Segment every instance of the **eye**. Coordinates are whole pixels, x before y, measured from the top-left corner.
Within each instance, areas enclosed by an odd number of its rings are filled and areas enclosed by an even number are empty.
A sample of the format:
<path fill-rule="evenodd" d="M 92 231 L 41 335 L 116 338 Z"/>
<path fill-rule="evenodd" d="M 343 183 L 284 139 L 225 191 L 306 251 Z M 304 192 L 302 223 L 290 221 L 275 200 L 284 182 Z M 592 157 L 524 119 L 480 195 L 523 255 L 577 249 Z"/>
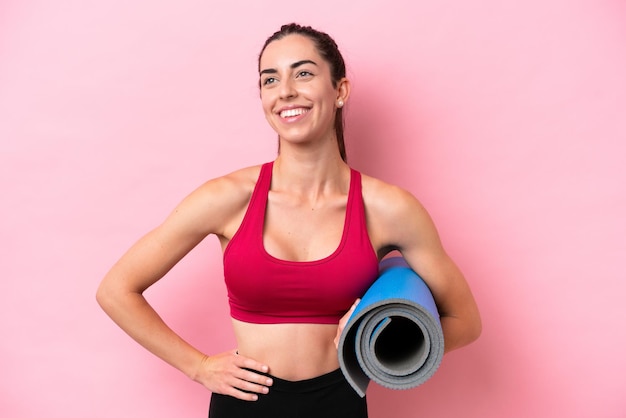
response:
<path fill-rule="evenodd" d="M 310 72 L 306 70 L 302 70 L 297 73 L 297 78 L 301 78 L 313 76 L 314 75 Z"/>
<path fill-rule="evenodd" d="M 277 80 L 276 78 L 272 77 L 268 77 L 262 80 L 262 84 L 263 86 L 267 86 L 272 84 L 276 82 Z"/>

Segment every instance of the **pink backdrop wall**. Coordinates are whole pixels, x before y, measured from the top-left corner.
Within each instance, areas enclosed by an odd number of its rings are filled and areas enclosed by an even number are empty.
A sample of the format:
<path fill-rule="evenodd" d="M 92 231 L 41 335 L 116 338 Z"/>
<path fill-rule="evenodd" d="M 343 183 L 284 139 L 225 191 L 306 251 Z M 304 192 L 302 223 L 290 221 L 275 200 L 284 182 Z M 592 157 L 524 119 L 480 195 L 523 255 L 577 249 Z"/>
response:
<path fill-rule="evenodd" d="M 353 83 L 353 95 L 348 107 L 349 154 L 354 167 L 407 188 L 423 201 L 439 226 L 444 243 L 465 272 L 475 292 L 484 320 L 484 335 L 472 346 L 447 356 L 435 377 L 419 388 L 395 392 L 372 385 L 369 392 L 371 417 L 625 417 L 626 319 L 624 270 L 626 214 L 626 6 L 619 0 L 437 1 L 273 2 L 146 1 L 3 1 L 0 5 L 0 235 L 0 417 L 206 417 L 209 393 L 137 346 L 100 311 L 93 296 L 98 282 L 112 263 L 135 239 L 158 223 L 182 197 L 206 179 L 275 157 L 275 137 L 261 115 L 256 84 L 256 56 L 264 39 L 282 23 L 296 20 L 330 32 L 342 47 Z M 209 238 L 147 294 L 171 326 L 209 354 L 233 347 L 217 242 Z"/>

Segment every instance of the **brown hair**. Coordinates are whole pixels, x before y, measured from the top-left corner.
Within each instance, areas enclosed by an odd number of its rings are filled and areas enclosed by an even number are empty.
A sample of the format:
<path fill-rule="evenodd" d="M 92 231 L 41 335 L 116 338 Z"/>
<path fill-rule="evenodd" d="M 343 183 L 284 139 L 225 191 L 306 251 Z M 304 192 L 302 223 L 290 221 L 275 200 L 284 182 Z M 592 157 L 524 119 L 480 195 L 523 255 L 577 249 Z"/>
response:
<path fill-rule="evenodd" d="M 321 56 L 326 60 L 330 67 L 331 79 L 335 89 L 340 80 L 346 76 L 346 70 L 344 60 L 335 41 L 326 33 L 316 30 L 309 26 L 302 26 L 292 22 L 291 24 L 283 25 L 280 29 L 267 39 L 259 55 L 259 72 L 260 70 L 260 60 L 263 53 L 267 46 L 272 42 L 293 34 L 303 35 L 309 38 L 314 42 L 317 49 Z M 340 154 L 343 161 L 347 161 L 344 138 L 344 128 L 343 107 L 336 110 L 334 125 Z"/>

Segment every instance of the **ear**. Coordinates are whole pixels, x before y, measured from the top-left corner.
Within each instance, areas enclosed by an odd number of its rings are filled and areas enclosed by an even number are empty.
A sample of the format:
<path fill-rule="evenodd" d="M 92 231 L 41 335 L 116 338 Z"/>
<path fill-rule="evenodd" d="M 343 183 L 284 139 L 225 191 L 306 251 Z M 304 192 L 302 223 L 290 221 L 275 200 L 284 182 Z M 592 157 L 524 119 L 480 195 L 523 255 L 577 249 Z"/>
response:
<path fill-rule="evenodd" d="M 350 95 L 351 87 L 350 83 L 348 79 L 344 77 L 338 82 L 337 87 L 337 94 L 336 103 L 342 102 L 345 106 Z M 343 106 L 337 106 L 342 107 Z"/>

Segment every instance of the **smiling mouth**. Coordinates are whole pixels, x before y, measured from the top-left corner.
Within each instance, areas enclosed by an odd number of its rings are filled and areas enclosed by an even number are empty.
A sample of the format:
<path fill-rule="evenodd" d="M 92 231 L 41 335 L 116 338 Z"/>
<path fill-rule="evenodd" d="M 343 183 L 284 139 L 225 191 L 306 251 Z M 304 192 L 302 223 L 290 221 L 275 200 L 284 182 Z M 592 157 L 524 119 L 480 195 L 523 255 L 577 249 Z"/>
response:
<path fill-rule="evenodd" d="M 287 118 L 299 116 L 304 114 L 308 112 L 310 110 L 306 108 L 293 108 L 295 109 L 290 109 L 284 110 L 279 113 L 280 118 Z"/>

